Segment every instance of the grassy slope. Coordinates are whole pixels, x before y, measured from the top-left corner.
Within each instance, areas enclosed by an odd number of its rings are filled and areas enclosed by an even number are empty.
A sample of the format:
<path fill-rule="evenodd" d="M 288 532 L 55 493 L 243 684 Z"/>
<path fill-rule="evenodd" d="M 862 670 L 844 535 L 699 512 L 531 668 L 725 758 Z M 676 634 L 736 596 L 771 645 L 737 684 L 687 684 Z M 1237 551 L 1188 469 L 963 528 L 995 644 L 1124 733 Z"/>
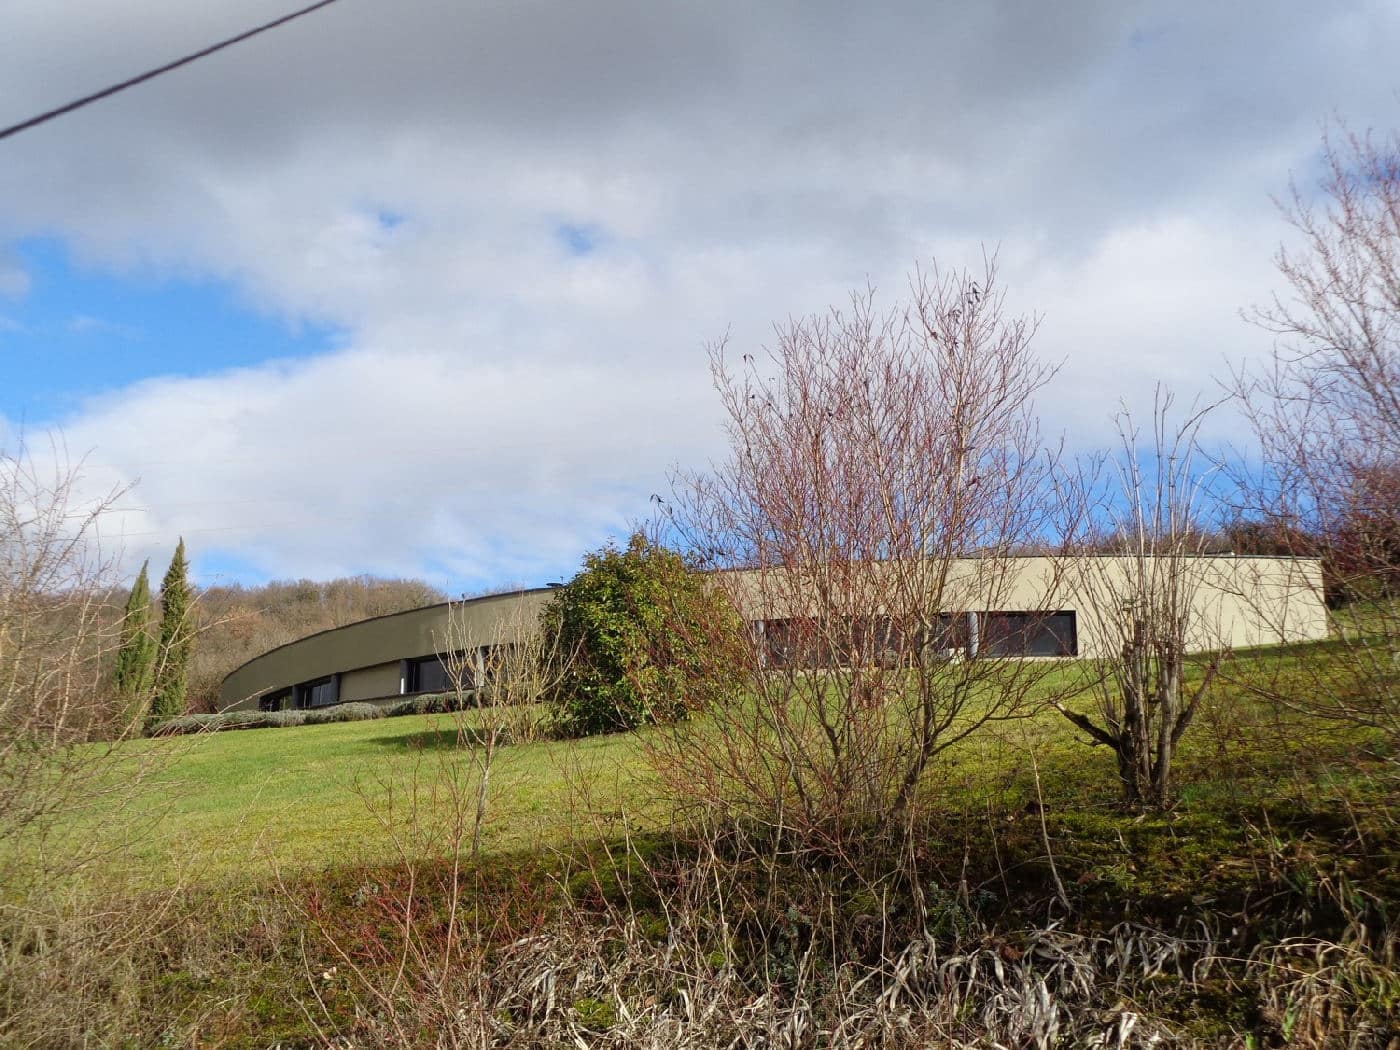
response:
<path fill-rule="evenodd" d="M 285 729 L 237 731 L 126 744 L 131 759 L 150 763 L 155 770 L 126 809 L 126 822 L 148 829 L 134 844 L 135 861 L 154 870 L 190 863 L 196 874 L 261 874 L 272 870 L 394 859 L 400 846 L 417 852 L 432 851 L 440 842 L 405 842 L 411 808 L 417 806 L 424 826 L 445 831 L 455 809 L 448 786 L 456 772 L 469 795 L 473 781 L 469 758 L 455 746 L 455 722 L 449 716 L 410 716 L 397 718 Z M 627 801 L 629 776 L 618 777 L 636 763 L 637 740 L 618 735 L 571 744 L 547 742 L 500 749 L 493 773 L 493 806 L 484 841 L 487 848 L 529 848 L 567 833 L 560 819 L 581 784 L 606 784 L 620 806 Z"/>
<path fill-rule="evenodd" d="M 393 860 L 403 848 L 418 854 L 441 853 L 454 808 L 449 786 L 455 773 L 469 796 L 475 777 L 469 757 L 456 743 L 452 716 L 412 716 L 372 721 L 141 741 L 126 745 L 130 760 L 151 761 L 157 773 L 147 780 L 120 820 L 103 821 L 111 828 L 138 828 L 131 851 L 140 867 L 157 874 L 190 862 L 196 874 L 259 876 L 271 871 Z M 569 837 L 604 838 L 621 827 L 657 825 L 664 817 L 647 786 L 643 737 L 625 734 L 574 742 L 535 742 L 503 748 L 498 754 L 484 843 L 489 850 L 529 850 L 565 842 Z M 1112 758 L 1105 748 L 1089 748 L 1062 717 L 1048 709 L 1036 718 L 985 726 L 938 763 L 927 789 L 966 806 L 1021 804 L 1033 790 L 1036 772 L 1047 795 L 1075 807 L 1112 803 L 1116 793 Z M 1229 687 L 1188 737 L 1181 764 L 1184 797 L 1238 792 L 1242 776 L 1267 785 L 1272 772 L 1297 759 Z M 1224 751 L 1229 751 L 1229 784 L 1218 777 Z M 408 842 L 411 826 L 435 838 Z M 1068 680 L 1071 668 L 1053 673 L 1049 684 Z M 428 820 L 407 819 L 414 805 Z M 476 715 L 457 716 L 470 725 Z"/>
<path fill-rule="evenodd" d="M 933 885 L 960 886 L 1010 933 L 1043 920 L 1053 875 L 1060 876 L 1072 901 L 1075 920 L 1093 931 L 1129 918 L 1168 928 L 1196 913 L 1237 937 L 1241 959 L 1253 943 L 1314 932 L 1295 921 L 1300 906 L 1324 936 L 1337 938 L 1341 920 L 1327 904 L 1338 894 L 1365 893 L 1389 909 L 1400 893 L 1394 768 L 1361 756 L 1354 737 L 1274 724 L 1268 710 L 1249 704 L 1230 680 L 1188 737 L 1181 761 L 1181 805 L 1172 813 L 1138 816 L 1117 808 L 1112 756 L 1102 748 L 1087 748 L 1059 714 L 986 727 L 937 764 L 925 787 L 936 803 L 919 852 Z M 249 731 L 127 744 L 128 758 L 158 756 L 161 771 L 117 821 L 101 814 L 107 825 L 128 827 L 150 875 L 166 877 L 183 857 L 205 855 L 204 871 L 248 880 L 247 893 L 194 897 L 220 904 L 170 971 L 140 977 L 151 1015 L 198 1027 L 211 1045 L 266 1046 L 275 1036 L 315 1043 L 305 1001 L 308 972 L 320 998 L 339 988 L 314 977 L 336 962 L 320 939 L 385 949 L 387 983 L 398 961 L 397 926 L 366 915 L 366 886 L 376 902 L 400 900 L 415 878 L 431 909 L 442 882 L 396 864 L 396 841 L 414 822 L 404 819 L 405 792 L 414 784 L 441 784 L 445 772 L 465 767 L 463 751 L 440 743 L 452 719 L 412 717 L 294 729 Z M 575 857 L 550 857 L 537 847 L 577 835 L 586 843 L 617 834 L 622 813 L 633 826 L 663 823 L 643 780 L 643 737 L 620 735 L 580 742 L 523 744 L 501 751 L 484 864 L 490 922 L 517 907 L 519 928 L 527 930 L 552 888 L 576 886 Z M 1233 977 L 1216 977 L 1210 1002 L 1184 992 L 1174 1024 L 1211 1035 L 1268 1030 Z M 248 919 L 262 910 L 275 917 L 288 902 L 315 901 L 316 929 Z M 325 1005 L 335 1025 L 351 1030 L 354 998 Z M 267 884 L 273 867 L 305 871 L 285 892 Z M 437 818 L 417 825 L 442 831 L 452 808 L 438 802 Z M 409 843 L 424 854 L 441 847 L 439 840 Z M 587 903 L 595 899 L 585 878 L 578 892 Z M 155 826 L 130 817 L 161 814 Z M 801 905 L 801 881 L 790 887 Z"/>

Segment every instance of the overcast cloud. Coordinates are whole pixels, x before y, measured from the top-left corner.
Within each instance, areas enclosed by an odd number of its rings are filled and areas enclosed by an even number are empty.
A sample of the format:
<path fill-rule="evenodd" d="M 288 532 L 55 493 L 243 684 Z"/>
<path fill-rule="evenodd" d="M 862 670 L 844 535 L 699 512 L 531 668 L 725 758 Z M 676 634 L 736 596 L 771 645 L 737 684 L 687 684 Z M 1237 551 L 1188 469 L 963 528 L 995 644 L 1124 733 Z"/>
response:
<path fill-rule="evenodd" d="M 708 386 L 703 344 L 726 333 L 745 348 L 767 341 L 772 320 L 821 308 L 869 281 L 894 296 L 914 261 L 975 265 L 984 246 L 998 248 L 1012 307 L 1044 316 L 1037 349 L 1065 365 L 1041 406 L 1047 427 L 1092 445 L 1120 395 L 1139 405 L 1159 378 L 1190 395 L 1209 388 L 1225 362 L 1266 352 L 1267 338 L 1238 319 L 1275 286 L 1270 255 L 1284 232 L 1269 197 L 1312 175 L 1322 123 L 1335 112 L 1358 128 L 1396 126 L 1400 9 L 1393 2 L 1136 4 L 566 3 L 344 0 L 314 16 L 0 145 L 0 377 L 6 320 L 19 314 L 31 282 L 16 245 L 35 235 L 61 239 L 80 263 L 134 282 L 227 282 L 250 311 L 337 330 L 336 349 L 227 370 L 209 366 L 195 344 L 180 375 L 153 374 L 35 425 L 60 425 L 96 487 L 140 481 L 106 529 L 138 558 L 186 535 L 208 580 L 224 565 L 247 577 L 375 572 L 418 574 L 455 589 L 554 578 L 646 510 L 670 463 L 701 463 L 718 449 L 717 406 Z M 11 0 L 0 14 L 0 124 L 8 123 L 286 11 L 288 0 L 194 5 L 176 0 Z M 139 341 L 107 332 L 108 353 L 139 353 Z"/>

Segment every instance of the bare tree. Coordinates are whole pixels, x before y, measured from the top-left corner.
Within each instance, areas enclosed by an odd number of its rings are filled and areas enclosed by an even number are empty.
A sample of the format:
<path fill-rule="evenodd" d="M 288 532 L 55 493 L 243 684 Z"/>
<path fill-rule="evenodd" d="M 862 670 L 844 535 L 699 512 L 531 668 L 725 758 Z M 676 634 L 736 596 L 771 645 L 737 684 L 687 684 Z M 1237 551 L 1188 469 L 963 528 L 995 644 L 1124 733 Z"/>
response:
<path fill-rule="evenodd" d="M 1226 652 L 1212 635 L 1219 627 L 1203 615 L 1202 593 L 1213 583 L 1213 563 L 1205 557 L 1211 534 L 1203 519 L 1214 465 L 1202 462 L 1197 436 L 1207 410 L 1193 410 L 1178 425 L 1171 422 L 1173 396 L 1158 387 L 1148 442 L 1125 410 L 1117 419 L 1121 447 L 1116 458 L 1087 467 L 1076 480 L 1077 498 L 1096 508 L 1070 546 L 1074 557 L 1066 564 L 1066 589 L 1103 648 L 1080 663 L 1097 697 L 1097 711 L 1092 717 L 1057 701 L 1056 707 L 1097 745 L 1109 746 L 1115 754 L 1125 799 L 1131 804 L 1159 806 L 1170 801 L 1175 753 L 1217 674 Z M 1188 684 L 1187 655 L 1192 648 L 1214 649 L 1198 682 Z"/>
<path fill-rule="evenodd" d="M 94 542 L 96 522 L 119 493 L 82 505 L 74 492 L 79 474 L 56 445 L 47 467 L 22 444 L 13 452 L 0 451 L 0 814 L 0 841 L 19 835 L 91 791 L 98 766 L 93 751 L 78 751 L 68 746 L 98 736 L 120 735 L 129 727 L 111 724 L 123 713 L 106 682 L 105 659 L 117 644 L 120 620 L 111 609 L 113 563 Z"/>
<path fill-rule="evenodd" d="M 1051 517 L 1053 459 L 1042 446 L 1031 400 L 1053 372 L 1030 353 L 1036 321 L 1008 314 L 992 260 L 981 273 L 915 272 L 908 303 L 880 310 L 873 291 L 853 295 L 850 308 L 790 322 L 777 330 L 776 346 L 763 358 L 732 356 L 723 342 L 712 349 L 712 374 L 728 418 L 729 456 L 707 472 L 678 476 L 665 524 L 755 624 L 739 645 L 717 624 L 715 656 L 741 668 L 744 698 L 712 705 L 711 717 L 664 739 L 677 793 L 837 848 L 852 829 L 899 822 L 910 813 L 927 765 L 987 721 L 1016 715 L 1045 676 L 1048 664 L 1007 659 L 1053 608 L 1058 562 L 1015 558 L 1042 549 Z M 1015 621 L 986 612 L 1021 610 Z"/>
<path fill-rule="evenodd" d="M 474 776 L 470 854 L 478 855 L 492 791 L 492 774 L 500 747 L 535 739 L 545 716 L 544 701 L 570 666 L 571 655 L 560 650 L 559 635 L 541 628 L 538 608 L 520 599 L 506 607 L 486 638 L 473 625 L 474 619 L 460 603 L 450 606 L 444 636 L 435 640 L 452 688 L 452 709 L 458 741 L 465 748 Z"/>
<path fill-rule="evenodd" d="M 1393 655 L 1400 650 L 1400 606 L 1393 600 L 1400 554 L 1400 430 L 1400 135 L 1360 137 L 1343 129 L 1323 136 L 1325 171 L 1318 194 L 1295 186 L 1279 207 L 1297 235 L 1295 245 L 1280 249 L 1276 263 L 1287 290 L 1250 318 L 1278 337 L 1271 359 L 1263 366 L 1241 366 L 1233 375 L 1233 389 L 1260 446 L 1257 468 L 1240 474 L 1243 513 L 1273 536 L 1279 551 L 1322 558 L 1326 594 L 1346 660 L 1310 663 L 1315 680 L 1307 687 L 1263 688 L 1278 700 L 1336 720 L 1384 729 L 1392 738 L 1400 735 L 1400 699 Z"/>

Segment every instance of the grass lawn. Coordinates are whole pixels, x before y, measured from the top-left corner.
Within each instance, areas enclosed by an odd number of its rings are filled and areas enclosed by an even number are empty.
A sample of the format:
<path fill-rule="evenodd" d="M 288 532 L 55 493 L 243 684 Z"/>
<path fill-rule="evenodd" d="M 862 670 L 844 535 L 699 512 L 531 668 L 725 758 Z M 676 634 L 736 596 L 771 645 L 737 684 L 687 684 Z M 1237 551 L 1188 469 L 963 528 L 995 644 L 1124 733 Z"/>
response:
<path fill-rule="evenodd" d="M 661 1001 L 683 976 L 690 949 L 739 960 L 756 995 L 778 985 L 804 930 L 816 932 L 812 901 L 831 914 L 833 944 L 853 961 L 872 949 L 871 930 L 934 933 L 951 950 L 972 946 L 1013 964 L 1033 930 L 1110 940 L 1127 929 L 1127 978 L 1105 998 L 1216 1045 L 1283 1045 L 1279 1020 L 1259 1005 L 1300 988 L 1291 970 L 1250 971 L 1256 947 L 1321 939 L 1347 945 L 1332 988 L 1341 1007 L 1388 1023 L 1400 1009 L 1386 939 L 1400 892 L 1400 779 L 1374 734 L 1313 723 L 1253 699 L 1251 682 L 1329 690 L 1348 658 L 1335 644 L 1237 654 L 1181 746 L 1176 808 L 1143 814 L 1120 807 L 1114 757 L 1047 706 L 1031 717 L 982 725 L 927 769 L 913 838 L 898 843 L 921 896 L 900 881 L 886 898 L 890 839 L 870 835 L 870 848 L 829 869 L 805 855 L 773 854 L 772 868 L 742 853 L 712 872 L 649 781 L 648 742 L 665 730 L 504 746 L 496 757 L 482 863 L 459 867 L 443 860 L 455 820 L 470 826 L 478 772 L 472 748 L 481 714 L 422 716 L 134 741 L 117 747 L 112 789 L 65 831 L 117 849 L 45 900 L 38 928 L 50 947 L 10 954 L 31 1045 L 50 1045 L 55 1017 L 104 1045 L 147 1045 L 162 1031 L 169 1045 L 325 1045 L 332 1033 L 385 1032 L 386 1017 L 436 1046 L 445 1020 L 481 998 L 514 951 L 534 975 L 536 954 L 579 938 L 556 962 L 560 1010 L 596 1014 L 600 998 L 572 979 L 623 959 L 630 983 L 640 957 L 661 968 Z M 1211 968 L 1138 973 L 1132 946 L 1144 929 L 1160 930 L 1211 942 Z M 1071 686 L 1083 665 L 1040 664 L 1042 689 Z M 695 722 L 687 741 L 698 748 L 714 738 L 715 722 Z M 628 850 L 616 848 L 625 830 L 653 830 Z M 489 1014 L 522 1027 L 534 1012 Z M 184 871 L 189 892 L 163 892 Z M 512 998 L 534 978 L 516 980 L 501 993 Z M 616 995 L 631 1006 L 632 982 Z M 374 1034 L 355 1045 L 388 1045 Z"/>
<path fill-rule="evenodd" d="M 249 877 L 346 864 L 394 861 L 402 855 L 440 856 L 447 850 L 455 819 L 470 821 L 477 775 L 470 750 L 457 745 L 455 717 L 469 727 L 479 716 L 471 712 L 458 716 L 412 716 L 282 729 L 247 730 L 133 742 L 122 747 L 122 762 L 151 769 L 120 807 L 92 814 L 82 833 L 126 839 L 124 852 L 151 879 L 186 868 L 195 877 Z M 663 824 L 669 815 L 649 785 L 644 735 L 633 733 L 570 741 L 539 741 L 502 747 L 497 754 L 482 847 L 489 851 L 534 851 L 579 837 L 590 841 Z M 1091 748 L 1057 712 L 1044 708 L 1036 717 L 984 726 L 935 762 L 926 779 L 926 791 L 944 802 L 971 808 L 1021 806 L 1037 791 L 1068 806 L 1112 804 L 1118 796 L 1113 757 L 1105 747 Z M 1223 684 L 1184 742 L 1179 764 L 1183 800 L 1239 792 L 1244 779 L 1268 788 L 1278 770 L 1297 767 L 1297 734 L 1271 734 L 1267 716 L 1240 696 L 1238 685 Z M 1044 681 L 1045 688 L 1062 687 L 1074 677 L 1075 667 L 1060 664 Z"/>
<path fill-rule="evenodd" d="M 254 875 L 335 864 L 395 860 L 399 852 L 442 853 L 456 812 L 451 785 L 465 806 L 474 806 L 476 776 L 468 749 L 457 747 L 455 717 L 470 725 L 475 716 L 411 716 L 293 728 L 237 731 L 138 741 L 124 745 L 123 762 L 150 768 L 118 815 L 97 814 L 95 834 L 121 834 L 130 828 L 128 855 L 145 869 L 171 871 L 188 865 L 192 876 Z M 645 810 L 646 798 L 636 787 L 639 747 L 635 736 L 617 735 L 575 742 L 544 742 L 499 748 L 493 769 L 491 804 L 482 842 L 486 849 L 531 848 L 564 840 L 572 830 L 560 815 L 577 811 L 581 793 L 605 789 L 613 807 Z"/>

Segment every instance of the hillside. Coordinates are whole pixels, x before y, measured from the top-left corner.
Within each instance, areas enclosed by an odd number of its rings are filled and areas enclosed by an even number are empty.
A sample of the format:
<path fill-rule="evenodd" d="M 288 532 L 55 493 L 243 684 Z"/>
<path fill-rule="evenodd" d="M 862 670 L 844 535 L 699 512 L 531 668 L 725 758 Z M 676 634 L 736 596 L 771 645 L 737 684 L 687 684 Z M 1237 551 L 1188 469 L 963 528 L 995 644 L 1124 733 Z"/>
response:
<path fill-rule="evenodd" d="M 1386 1032 L 1400 1016 L 1391 905 L 1400 898 L 1400 781 L 1383 742 L 1367 730 L 1340 731 L 1249 698 L 1260 668 L 1335 663 L 1333 644 L 1240 654 L 1181 751 L 1179 803 L 1164 812 L 1122 808 L 1109 753 L 1087 745 L 1055 710 L 983 729 L 943 756 L 924 780 L 906 876 L 890 878 L 889 837 L 869 828 L 865 854 L 841 859 L 753 852 L 763 834 L 738 824 L 713 828 L 685 817 L 686 799 L 656 777 L 652 761 L 665 729 L 573 740 L 521 739 L 484 752 L 481 711 L 125 742 L 118 749 L 116 789 L 66 830 L 105 859 L 61 891 L 79 910 L 41 928 L 62 971 L 13 969 L 7 988 L 26 1002 L 28 1030 L 170 1032 L 170 1046 L 332 1045 L 458 1045 L 492 1031 L 503 1045 L 632 1045 L 658 1031 L 688 1032 L 695 1045 L 768 1043 L 799 1022 L 903 1047 L 998 1034 L 1003 1045 L 1079 1045 L 1119 1033 L 1119 1045 L 1387 1047 Z M 482 853 L 470 848 L 481 798 Z"/>

